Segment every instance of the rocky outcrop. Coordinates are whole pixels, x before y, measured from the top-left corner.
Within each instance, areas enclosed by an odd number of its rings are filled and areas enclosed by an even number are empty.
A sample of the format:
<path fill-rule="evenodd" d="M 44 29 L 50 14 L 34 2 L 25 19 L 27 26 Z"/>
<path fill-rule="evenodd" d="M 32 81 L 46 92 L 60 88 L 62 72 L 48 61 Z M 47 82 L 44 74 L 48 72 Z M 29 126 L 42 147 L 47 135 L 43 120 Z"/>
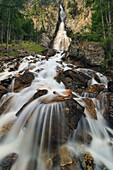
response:
<path fill-rule="evenodd" d="M 47 48 L 47 49 L 41 52 L 41 55 L 43 55 L 47 57 L 47 58 L 50 57 L 51 57 L 55 55 L 57 51 L 54 49 Z"/>
<path fill-rule="evenodd" d="M 105 106 L 104 117 L 109 123 L 113 128 L 113 93 L 111 92 L 107 92 L 109 93 L 105 93 L 105 98 L 104 96 L 105 100 Z"/>
<path fill-rule="evenodd" d="M 34 27 L 37 28 L 37 33 L 38 31 L 37 38 L 37 42 L 42 45 L 48 48 L 48 43 L 49 45 L 56 33 L 56 29 L 57 31 L 59 26 L 60 21 L 59 14 L 59 1 L 56 1 L 48 3 L 48 1 L 45 5 L 43 4 L 39 4 L 39 1 L 36 1 L 35 4 L 31 2 L 27 3 L 26 5 L 26 9 L 25 13 L 32 19 L 34 23 Z M 65 9 L 66 13 L 66 21 L 65 19 L 66 30 L 74 34 L 78 32 L 82 32 L 84 30 L 86 33 L 88 30 L 87 26 L 91 24 L 91 19 L 93 11 L 88 7 L 85 6 L 85 1 L 81 0 L 76 0 L 76 3 L 71 0 L 70 1 L 66 0 L 65 1 L 61 1 Z M 72 35 L 67 35 L 70 36 Z M 70 4 L 72 5 L 69 5 Z M 74 5 L 75 4 L 77 5 Z"/>
<path fill-rule="evenodd" d="M 84 30 L 86 33 L 88 30 L 87 26 L 91 24 L 91 19 L 93 11 L 90 10 L 90 8 L 85 6 L 85 1 L 83 0 L 76 0 L 76 6 L 74 1 L 73 3 L 73 0 L 70 0 L 70 4 L 72 5 L 69 5 L 69 1 L 67 0 L 65 0 L 64 3 L 65 8 L 66 12 L 66 19 L 65 24 L 66 22 L 66 26 L 69 30 L 70 28 L 74 34 L 78 32 L 82 32 Z"/>
<path fill-rule="evenodd" d="M 75 38 L 73 38 L 68 51 L 71 59 L 74 60 L 78 60 L 82 59 L 83 55 L 83 53 L 81 47 L 81 43 L 80 45 L 79 38 L 82 36 L 80 35 L 76 36 Z"/>
<path fill-rule="evenodd" d="M 89 64 L 95 66 L 101 65 L 104 61 L 105 57 L 104 50 L 100 45 L 93 43 L 89 43 L 83 47 L 84 57 L 84 58 L 87 62 Z"/>
<path fill-rule="evenodd" d="M 84 91 L 88 84 L 88 80 L 92 79 L 91 78 L 80 71 L 76 70 L 69 70 L 61 72 L 60 72 L 57 76 L 56 78 L 58 82 L 63 82 L 67 89 L 71 89 L 71 90 L 76 92 L 80 94 Z"/>
<path fill-rule="evenodd" d="M 42 36 L 40 41 L 40 45 L 45 47 L 48 48 L 51 40 L 47 34 L 46 33 L 42 33 Z"/>
<path fill-rule="evenodd" d="M 95 43 L 88 43 L 87 40 L 84 40 L 81 44 L 80 42 L 80 38 L 83 36 L 79 34 L 79 35 L 76 36 L 72 41 L 68 51 L 69 51 L 70 59 L 73 60 L 81 60 L 81 61 L 84 65 L 85 66 L 89 65 L 92 66 L 99 66 L 104 63 L 105 57 L 104 50 L 101 45 L 99 45 Z"/>
<path fill-rule="evenodd" d="M 22 75 L 21 75 L 15 79 L 14 88 L 14 92 L 17 92 L 25 88 L 26 87 L 30 86 L 34 78 L 34 77 L 33 73 L 32 73 L 28 71 L 24 71 L 26 72 Z"/>
<path fill-rule="evenodd" d="M 65 103 L 65 110 L 64 108 L 65 114 L 66 128 L 68 133 L 67 136 L 69 136 L 71 134 L 72 130 L 76 129 L 79 121 L 84 112 L 84 108 L 77 103 L 74 99 L 70 99 L 72 100 L 66 100 Z"/>

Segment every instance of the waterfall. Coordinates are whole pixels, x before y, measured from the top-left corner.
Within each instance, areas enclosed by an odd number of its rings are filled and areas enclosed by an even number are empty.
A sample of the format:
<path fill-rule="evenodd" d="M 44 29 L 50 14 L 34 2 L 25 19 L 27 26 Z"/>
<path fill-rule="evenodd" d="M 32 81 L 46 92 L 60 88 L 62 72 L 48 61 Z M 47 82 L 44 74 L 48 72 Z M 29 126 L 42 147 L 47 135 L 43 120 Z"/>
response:
<path fill-rule="evenodd" d="M 67 35 L 66 31 L 65 30 L 64 20 L 65 18 L 65 12 L 61 4 L 60 7 L 60 16 L 61 22 L 59 28 L 59 29 L 53 43 L 53 48 L 59 51 L 67 51 L 70 44 L 71 40 Z"/>
<path fill-rule="evenodd" d="M 55 55 L 48 58 L 45 56 L 37 55 L 37 57 L 29 56 L 21 59 L 19 68 L 15 71 L 10 71 L 8 67 L 9 63 L 4 64 L 6 69 L 0 73 L 0 80 L 4 80 L 10 77 L 12 79 L 12 83 L 10 87 L 10 91 L 1 98 L 0 105 L 2 111 L 4 104 L 8 106 L 0 116 L 0 170 L 2 165 L 2 162 L 8 164 L 9 160 L 5 158 L 10 155 L 16 154 L 16 159 L 10 166 L 10 170 L 48 170 L 50 169 L 57 170 L 65 168 L 65 159 L 62 165 L 59 163 L 60 159 L 58 154 L 59 148 L 65 146 L 70 152 L 68 164 L 69 165 L 73 163 L 72 168 L 75 169 L 83 169 L 82 165 L 85 163 L 80 160 L 86 153 L 91 154 L 95 161 L 95 167 L 91 169 L 101 170 L 105 168 L 113 170 L 113 148 L 110 146 L 113 145 L 113 129 L 108 124 L 103 115 L 105 107 L 104 98 L 104 91 L 100 92 L 98 96 L 87 92 L 80 94 L 66 89 L 65 84 L 56 82 L 56 77 L 63 71 L 78 71 L 89 77 L 88 85 L 103 85 L 107 89 L 108 80 L 105 76 L 97 72 L 90 69 L 77 68 L 72 63 L 69 67 L 69 63 L 62 62 L 62 51 L 67 50 L 70 43 L 70 38 L 66 34 L 64 27 L 65 12 L 62 6 L 60 6 L 60 11 L 61 23 L 56 37 L 54 41 L 54 48 L 61 52 L 55 54 Z M 84 106 L 84 113 L 79 121 L 77 128 L 75 129 L 71 127 L 72 122 L 74 125 L 73 117 L 69 117 L 69 122 L 66 121 L 66 117 L 70 116 L 70 112 L 75 109 L 74 104 L 71 111 L 65 113 L 66 109 L 68 110 L 65 100 L 71 99 L 77 103 L 78 103 L 77 107 Z M 25 73 L 26 69 L 34 75 L 34 79 L 28 87 L 22 89 L 18 92 L 14 91 L 16 79 L 15 73 L 19 76 Z M 91 114 L 86 101 L 89 101 L 94 107 L 93 114 Z M 37 97 L 35 96 L 40 91 L 46 91 L 47 93 Z M 66 130 L 69 125 L 71 132 L 65 137 Z M 54 161 L 56 164 L 52 164 L 51 159 L 54 158 L 54 154 L 56 156 Z M 73 160 L 77 159 L 77 161 L 70 161 L 70 154 Z M 98 76 L 99 82 L 95 79 L 95 75 Z M 6 129 L 6 134 L 2 135 Z M 64 157 L 68 154 L 64 152 Z M 88 161 L 91 165 L 92 160 Z M 70 77 L 67 76 L 69 79 L 70 82 Z M 69 95 L 71 92 L 71 98 Z M 85 169 L 90 169 L 90 168 L 83 168 Z"/>

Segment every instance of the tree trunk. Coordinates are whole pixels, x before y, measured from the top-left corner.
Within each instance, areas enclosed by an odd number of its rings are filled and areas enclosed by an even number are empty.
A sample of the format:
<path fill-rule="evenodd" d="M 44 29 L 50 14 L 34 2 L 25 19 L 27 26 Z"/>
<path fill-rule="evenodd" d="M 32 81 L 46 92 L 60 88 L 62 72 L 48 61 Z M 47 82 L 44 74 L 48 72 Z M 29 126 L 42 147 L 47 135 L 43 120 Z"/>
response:
<path fill-rule="evenodd" d="M 109 18 L 109 22 L 110 34 L 111 36 L 112 25 L 111 27 L 112 23 L 111 18 L 111 13 L 110 4 L 109 0 L 108 1 L 108 10 Z"/>
<path fill-rule="evenodd" d="M 105 28 L 103 15 L 102 6 L 101 0 L 100 1 L 100 7 L 101 13 L 102 25 L 103 33 L 104 39 L 106 39 L 105 32 Z"/>
<path fill-rule="evenodd" d="M 7 40 L 6 44 L 7 54 L 8 52 L 8 47 L 9 35 L 9 30 L 10 20 L 11 10 L 9 6 L 9 9 L 8 19 L 7 28 Z"/>
<path fill-rule="evenodd" d="M 4 32 L 3 25 L 1 27 L 1 43 L 3 43 L 3 36 Z"/>

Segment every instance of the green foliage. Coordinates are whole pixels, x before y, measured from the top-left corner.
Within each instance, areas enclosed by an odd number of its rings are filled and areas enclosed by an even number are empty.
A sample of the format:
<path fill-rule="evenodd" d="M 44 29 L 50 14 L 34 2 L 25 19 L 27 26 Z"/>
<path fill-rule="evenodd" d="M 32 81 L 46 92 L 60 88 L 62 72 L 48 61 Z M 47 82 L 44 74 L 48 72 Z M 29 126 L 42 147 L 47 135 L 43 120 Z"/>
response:
<path fill-rule="evenodd" d="M 107 67 L 109 67 L 109 63 L 110 65 L 113 64 L 113 43 L 112 45 L 113 39 L 109 37 L 105 40 L 104 40 L 103 44 L 102 44 L 104 49 L 105 55 L 105 61 L 104 65 Z"/>
<path fill-rule="evenodd" d="M 1 42 L 6 42 L 7 36 L 7 29 L 9 29 L 9 34 L 10 38 L 9 41 L 17 40 L 22 39 L 26 40 L 33 39 L 34 39 L 35 30 L 34 29 L 34 24 L 32 20 L 33 19 L 26 18 L 20 11 L 23 7 L 24 2 L 27 2 L 24 0 L 2 0 L 0 7 L 0 19 L 1 17 L 0 24 L 0 30 L 1 38 L 3 35 L 3 39 L 1 39 Z M 9 8 L 10 10 L 10 19 L 9 16 Z M 9 25 L 8 22 L 8 17 L 9 19 Z"/>
<path fill-rule="evenodd" d="M 67 8 L 69 8 L 70 9 L 69 14 L 72 16 L 73 20 L 78 12 L 77 2 L 74 0 L 73 0 L 72 4 L 69 0 L 67 6 Z"/>
<path fill-rule="evenodd" d="M 22 41 L 22 43 L 18 46 L 25 48 L 26 48 L 30 51 L 34 51 L 35 53 L 40 54 L 41 51 L 45 50 L 45 48 L 39 45 L 32 41 L 30 42 L 26 41 Z"/>
<path fill-rule="evenodd" d="M 95 1 L 96 0 L 85 0 L 86 5 L 84 6 L 89 7 L 95 2 Z"/>
<path fill-rule="evenodd" d="M 78 89 L 78 85 L 75 85 L 75 89 Z"/>

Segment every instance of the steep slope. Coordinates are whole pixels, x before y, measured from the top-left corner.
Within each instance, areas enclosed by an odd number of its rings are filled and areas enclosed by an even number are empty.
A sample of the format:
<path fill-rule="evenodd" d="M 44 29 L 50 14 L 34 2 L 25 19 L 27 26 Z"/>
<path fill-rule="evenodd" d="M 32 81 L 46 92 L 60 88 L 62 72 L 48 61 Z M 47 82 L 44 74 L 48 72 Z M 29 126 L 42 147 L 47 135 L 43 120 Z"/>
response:
<path fill-rule="evenodd" d="M 40 34 L 41 35 L 43 35 L 38 39 L 42 39 L 40 43 L 45 43 L 43 42 L 48 40 L 48 44 L 52 39 L 52 38 L 54 35 L 59 18 L 59 1 L 51 2 L 49 2 L 45 4 L 40 4 L 39 1 L 33 0 L 27 4 L 26 7 L 26 14 L 33 19 L 35 27 Z M 65 22 L 66 28 L 67 30 L 71 30 L 74 34 L 78 32 L 87 31 L 89 31 L 88 30 L 87 26 L 91 24 L 91 20 L 92 12 L 89 7 L 86 7 L 85 5 L 85 1 L 83 0 L 64 0 L 66 1 L 61 0 L 61 2 L 63 5 L 65 9 L 66 13 L 66 18 Z M 42 40 L 44 39 L 44 41 Z"/>

